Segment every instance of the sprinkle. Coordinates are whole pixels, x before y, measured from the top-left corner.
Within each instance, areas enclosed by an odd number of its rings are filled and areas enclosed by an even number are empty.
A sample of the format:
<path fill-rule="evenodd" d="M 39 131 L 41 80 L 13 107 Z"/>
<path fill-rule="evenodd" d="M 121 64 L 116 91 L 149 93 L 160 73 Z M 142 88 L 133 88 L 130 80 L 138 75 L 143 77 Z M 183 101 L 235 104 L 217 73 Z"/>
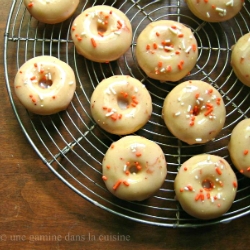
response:
<path fill-rule="evenodd" d="M 93 47 L 96 48 L 97 46 L 97 44 L 94 38 L 91 38 L 91 42 Z"/>
<path fill-rule="evenodd" d="M 137 152 L 136 155 L 138 157 L 140 157 L 142 154 L 139 152 Z"/>
<path fill-rule="evenodd" d="M 192 50 L 195 52 L 197 48 L 198 47 L 194 44 L 192 44 Z"/>
<path fill-rule="evenodd" d="M 33 7 L 34 3 L 30 2 L 28 5 L 28 7 L 31 7 L 29 8 Z"/>
<path fill-rule="evenodd" d="M 129 186 L 130 185 L 127 181 L 123 181 L 123 183 L 125 186 Z"/>
<path fill-rule="evenodd" d="M 185 53 L 189 53 L 189 52 L 192 48 L 190 45 L 185 51 Z"/>
<path fill-rule="evenodd" d="M 237 182 L 235 181 L 234 180 L 233 185 L 236 189 L 237 187 Z"/>
<path fill-rule="evenodd" d="M 210 17 L 210 13 L 208 12 L 206 12 L 206 15 L 209 19 Z"/>
<path fill-rule="evenodd" d="M 153 48 L 156 49 L 158 48 L 158 45 L 155 43 L 153 43 Z"/>
<path fill-rule="evenodd" d="M 119 179 L 114 185 L 113 188 L 113 190 L 115 190 L 120 186 L 121 182 Z"/>
<path fill-rule="evenodd" d="M 221 175 L 222 173 L 221 169 L 217 167 L 215 169 L 218 174 Z"/>
<path fill-rule="evenodd" d="M 105 182 L 107 179 L 107 177 L 106 176 L 102 176 L 102 178 Z"/>
<path fill-rule="evenodd" d="M 245 155 L 247 155 L 249 152 L 249 150 L 245 149 L 243 153 Z"/>
<path fill-rule="evenodd" d="M 176 111 L 175 116 L 179 116 L 181 113 L 182 112 L 177 112 Z"/>

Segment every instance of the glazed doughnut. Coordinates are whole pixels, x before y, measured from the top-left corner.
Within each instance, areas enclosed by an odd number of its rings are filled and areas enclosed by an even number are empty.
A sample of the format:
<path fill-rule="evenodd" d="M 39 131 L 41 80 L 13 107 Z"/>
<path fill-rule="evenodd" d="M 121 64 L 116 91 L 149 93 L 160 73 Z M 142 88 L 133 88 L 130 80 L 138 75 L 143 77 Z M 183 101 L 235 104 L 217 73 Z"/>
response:
<path fill-rule="evenodd" d="M 244 1 L 245 0 L 219 0 L 221 1 L 215 0 L 186 0 L 186 2 L 191 12 L 200 19 L 207 22 L 222 22 L 230 19 L 237 15 L 240 11 L 243 5 Z"/>
<path fill-rule="evenodd" d="M 238 40 L 236 44 L 232 47 L 231 61 L 231 65 L 233 69 L 235 74 L 240 81 L 247 86 L 250 87 L 250 33 L 247 33 Z"/>
<path fill-rule="evenodd" d="M 188 75 L 195 65 L 197 60 L 198 55 L 197 42 L 191 30 L 184 25 L 178 22 L 167 20 L 163 20 L 159 21 L 151 22 L 140 34 L 137 40 L 136 51 L 136 57 L 139 65 L 146 74 L 150 78 L 162 81 L 177 81 Z"/>
<path fill-rule="evenodd" d="M 107 151 L 104 157 L 102 164 L 103 179 L 108 190 L 114 195 L 122 200 L 137 201 L 141 201 L 147 199 L 160 189 L 167 175 L 167 165 L 163 151 L 156 143 L 143 137 L 130 135 L 122 138 L 112 144 Z"/>
<path fill-rule="evenodd" d="M 92 94 L 90 103 L 92 116 L 97 123 L 106 131 L 113 134 L 122 135 L 133 133 L 138 130 L 146 124 L 150 117 L 152 112 L 152 102 L 150 94 L 143 84 L 138 80 L 129 76 L 120 75 L 116 75 L 105 79 L 99 83 Z"/>
<path fill-rule="evenodd" d="M 228 147 L 230 157 L 234 165 L 241 173 L 250 178 L 250 118 L 240 121 L 233 130 L 231 135 L 230 140 Z"/>
<path fill-rule="evenodd" d="M 232 169 L 226 160 L 218 156 L 206 154 L 198 155 L 192 157 L 182 164 L 178 172 L 174 182 L 174 189 L 176 194 L 176 198 L 179 202 L 183 209 L 185 211 L 192 216 L 204 220 L 216 218 L 227 212 L 230 208 L 235 198 L 238 184 L 236 176 Z"/>
<path fill-rule="evenodd" d="M 171 133 L 179 139 L 191 145 L 205 143 L 214 139 L 224 126 L 226 113 L 225 107 L 221 94 L 212 86 L 205 82 L 197 80 L 186 81 L 174 87 L 166 97 L 163 104 L 162 115 L 165 123 Z"/>
<path fill-rule="evenodd" d="M 34 18 L 41 22 L 49 24 L 54 24 L 62 22 L 72 16 L 78 6 L 79 2 L 79 0 L 24 0 L 24 3 L 27 9 Z"/>
<path fill-rule="evenodd" d="M 76 48 L 77 52 L 82 55 L 88 59 L 93 61 L 102 63 L 116 60 L 124 54 L 129 48 L 131 44 L 132 38 L 132 29 L 131 24 L 129 20 L 125 14 L 121 11 L 113 7 L 109 6 L 102 5 L 98 6 L 91 7 L 82 12 L 79 16 L 77 16 L 73 23 L 71 32 L 72 38 Z"/>
<path fill-rule="evenodd" d="M 30 111 L 36 114 L 45 115 L 53 114 L 66 109 L 71 101 L 73 97 L 76 87 L 76 82 L 74 73 L 70 66 L 57 58 L 50 56 L 37 56 L 24 63 L 17 72 L 14 82 L 15 93 L 22 104 Z"/>

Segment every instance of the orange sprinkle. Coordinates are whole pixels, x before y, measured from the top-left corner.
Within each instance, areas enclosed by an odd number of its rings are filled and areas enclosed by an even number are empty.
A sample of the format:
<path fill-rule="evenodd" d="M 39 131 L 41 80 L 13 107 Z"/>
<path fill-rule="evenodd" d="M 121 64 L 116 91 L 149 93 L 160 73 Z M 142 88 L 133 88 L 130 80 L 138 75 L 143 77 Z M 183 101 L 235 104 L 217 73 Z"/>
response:
<path fill-rule="evenodd" d="M 187 171 L 187 167 L 184 167 L 184 171 Z"/>
<path fill-rule="evenodd" d="M 148 43 L 146 46 L 146 50 L 149 50 L 150 49 L 150 45 Z"/>
<path fill-rule="evenodd" d="M 129 175 L 130 173 L 127 169 L 125 172 L 126 175 Z"/>
<path fill-rule="evenodd" d="M 36 79 L 36 76 L 34 76 L 29 79 L 32 81 Z"/>
<path fill-rule="evenodd" d="M 214 9 L 217 7 L 214 5 L 210 6 Z"/>
<path fill-rule="evenodd" d="M 34 63 L 34 67 L 37 67 L 38 66 L 37 63 Z"/>
<path fill-rule="evenodd" d="M 194 124 L 194 121 L 192 121 L 188 124 L 191 126 L 194 126 L 195 122 Z"/>
<path fill-rule="evenodd" d="M 180 51 L 176 51 L 175 54 L 178 55 L 180 54 Z"/>
<path fill-rule="evenodd" d="M 197 201 L 201 198 L 201 194 L 199 192 L 195 197 L 195 201 Z"/>
<path fill-rule="evenodd" d="M 120 28 L 122 27 L 122 24 L 120 20 L 117 21 L 117 22 Z"/>
<path fill-rule="evenodd" d="M 169 64 L 167 67 L 167 72 L 171 72 L 172 70 L 172 68 Z"/>
<path fill-rule="evenodd" d="M 113 188 L 113 190 L 118 190 L 116 189 L 120 186 L 121 182 L 119 179 L 114 185 Z"/>
<path fill-rule="evenodd" d="M 218 174 L 221 175 L 222 173 L 221 169 L 217 167 L 215 169 Z"/>
<path fill-rule="evenodd" d="M 249 150 L 245 149 L 243 153 L 245 155 L 247 155 L 249 152 Z"/>
<path fill-rule="evenodd" d="M 93 47 L 96 48 L 97 46 L 97 44 L 94 38 L 91 38 L 91 42 Z"/>
<path fill-rule="evenodd" d="M 199 97 L 199 93 L 196 93 L 195 96 L 196 99 L 200 98 Z"/>
<path fill-rule="evenodd" d="M 123 183 L 125 186 L 129 186 L 130 185 L 127 181 L 123 181 Z"/>
<path fill-rule="evenodd" d="M 182 33 L 177 36 L 180 38 L 182 38 L 184 35 Z"/>
<path fill-rule="evenodd" d="M 111 148 L 112 150 L 115 146 L 113 143 L 111 146 Z"/>
<path fill-rule="evenodd" d="M 75 26 L 72 26 L 72 30 L 74 31 L 76 29 Z"/>
<path fill-rule="evenodd" d="M 213 112 L 213 109 L 211 108 L 207 110 L 204 114 L 204 116 L 208 116 L 209 114 Z"/>
<path fill-rule="evenodd" d="M 112 120 L 116 121 L 118 119 L 118 115 L 119 114 L 115 113 L 110 116 Z"/>
<path fill-rule="evenodd" d="M 187 187 L 189 191 L 192 191 L 193 189 L 194 188 L 190 185 L 187 186 Z"/>
<path fill-rule="evenodd" d="M 180 192 L 183 192 L 185 190 L 182 188 L 180 188 Z"/>
<path fill-rule="evenodd" d="M 248 173 L 250 171 L 250 167 L 248 167 L 247 169 Z M 243 171 L 242 170 L 242 172 L 243 172 Z"/>
<path fill-rule="evenodd" d="M 107 165 L 106 168 L 109 169 L 110 169 L 110 165 Z"/>
<path fill-rule="evenodd" d="M 192 44 L 192 50 L 195 52 L 197 48 L 198 47 L 194 44 Z"/>
<path fill-rule="evenodd" d="M 33 7 L 34 3 L 33 4 L 32 2 L 28 4 L 28 8 L 29 6 L 30 8 Z"/>
<path fill-rule="evenodd" d="M 155 43 L 153 43 L 153 48 L 156 49 L 158 48 L 158 45 Z"/>
<path fill-rule="evenodd" d="M 104 36 L 103 33 L 102 34 L 99 30 L 98 35 L 100 35 L 102 38 Z"/>
<path fill-rule="evenodd" d="M 156 32 L 156 36 L 160 37 L 158 36 L 160 36 L 159 32 Z"/>
<path fill-rule="evenodd" d="M 105 182 L 107 179 L 107 177 L 106 176 L 102 176 L 102 178 Z"/>
<path fill-rule="evenodd" d="M 140 157 L 142 154 L 139 152 L 137 152 L 136 155 L 138 157 Z"/>
<path fill-rule="evenodd" d="M 158 67 L 160 68 L 164 65 L 163 64 L 160 60 L 158 63 Z"/>
<path fill-rule="evenodd" d="M 234 180 L 233 185 L 236 189 L 237 187 L 237 182 L 235 181 Z"/>

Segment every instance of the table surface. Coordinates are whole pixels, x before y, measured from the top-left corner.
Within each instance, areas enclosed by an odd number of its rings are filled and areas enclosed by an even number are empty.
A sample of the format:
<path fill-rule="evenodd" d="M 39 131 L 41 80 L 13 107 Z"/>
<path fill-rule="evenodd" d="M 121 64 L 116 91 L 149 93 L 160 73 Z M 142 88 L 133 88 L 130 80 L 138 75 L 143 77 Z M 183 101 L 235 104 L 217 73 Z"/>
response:
<path fill-rule="evenodd" d="M 55 176 L 42 162 L 30 145 L 21 130 L 12 109 L 6 89 L 5 84 L 3 59 L 0 63 L 0 76 L 2 84 L 0 103 L 0 139 L 1 143 L 0 160 L 1 165 L 0 172 L 0 249 L 119 249 L 127 249 L 131 248 L 142 249 L 205 249 L 247 249 L 249 240 L 248 231 L 250 227 L 250 216 L 243 217 L 226 224 L 222 224 L 194 229 L 176 229 L 159 227 L 136 223 L 113 215 L 91 204 L 75 193 Z M 1 47 L 3 47 L 3 39 L 6 23 L 11 1 L 2 1 L 0 12 L 0 26 L 2 37 L 0 41 Z M 1 58 L 3 58 L 3 50 L 0 50 Z"/>

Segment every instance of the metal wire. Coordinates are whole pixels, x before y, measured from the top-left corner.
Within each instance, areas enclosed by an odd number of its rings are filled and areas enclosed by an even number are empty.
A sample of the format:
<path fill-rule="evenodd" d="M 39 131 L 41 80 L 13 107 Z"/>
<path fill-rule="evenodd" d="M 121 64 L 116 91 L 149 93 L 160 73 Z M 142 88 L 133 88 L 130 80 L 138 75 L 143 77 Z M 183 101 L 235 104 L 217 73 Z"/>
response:
<path fill-rule="evenodd" d="M 23 4 L 22 0 L 13 0 L 7 22 L 4 43 L 4 60 L 6 84 L 13 110 L 20 125 L 29 142 L 41 159 L 56 176 L 82 197 L 100 208 L 117 215 L 135 221 L 153 225 L 168 227 L 196 227 L 228 222 L 250 213 L 250 180 L 236 172 L 239 184 L 236 198 L 230 210 L 220 218 L 209 221 L 201 221 L 191 217 L 184 212 L 175 199 L 173 185 L 179 166 L 186 160 L 195 154 L 204 153 L 216 154 L 226 159 L 233 166 L 228 155 L 227 146 L 233 128 L 240 120 L 249 117 L 249 89 L 237 80 L 230 65 L 231 46 L 244 34 L 249 32 L 248 22 L 250 15 L 250 0 L 247 0 L 242 10 L 234 19 L 221 23 L 206 23 L 193 16 L 183 1 L 175 0 L 162 1 L 158 0 L 148 2 L 143 0 L 113 1 L 82 1 L 73 17 L 63 23 L 55 25 L 46 25 L 38 22 L 30 16 Z M 162 187 L 156 195 L 143 202 L 126 202 L 113 197 L 106 189 L 101 177 L 101 163 L 104 155 L 111 143 L 120 138 L 105 132 L 99 128 L 91 117 L 89 107 L 91 94 L 100 81 L 115 74 L 128 74 L 142 81 L 148 89 L 152 97 L 153 103 L 153 114 L 148 123 L 140 130 L 136 134 L 147 137 L 160 145 L 164 152 L 168 163 L 168 175 Z M 181 22 L 191 28 L 198 42 L 199 54 L 196 66 L 188 77 L 183 80 L 197 79 L 206 81 L 218 89 L 223 97 L 227 111 L 226 124 L 215 140 L 204 145 L 194 145 L 190 146 L 173 137 L 167 129 L 161 117 L 161 110 L 164 99 L 176 83 L 160 83 L 149 78 L 145 74 L 138 66 L 134 51 L 138 35 L 147 24 L 160 19 L 167 19 Z M 66 62 L 74 69 L 77 80 L 77 88 L 73 99 L 67 111 L 47 117 L 34 115 L 24 110 L 13 93 L 13 67 L 17 70 L 26 61 L 32 57 L 45 54 L 55 56 Z M 117 61 L 106 64 L 92 63 L 76 53 L 70 34 L 70 29 L 73 19 L 89 6 L 101 4 L 111 5 L 121 10 L 130 18 L 133 29 L 133 39 L 130 50 Z"/>

